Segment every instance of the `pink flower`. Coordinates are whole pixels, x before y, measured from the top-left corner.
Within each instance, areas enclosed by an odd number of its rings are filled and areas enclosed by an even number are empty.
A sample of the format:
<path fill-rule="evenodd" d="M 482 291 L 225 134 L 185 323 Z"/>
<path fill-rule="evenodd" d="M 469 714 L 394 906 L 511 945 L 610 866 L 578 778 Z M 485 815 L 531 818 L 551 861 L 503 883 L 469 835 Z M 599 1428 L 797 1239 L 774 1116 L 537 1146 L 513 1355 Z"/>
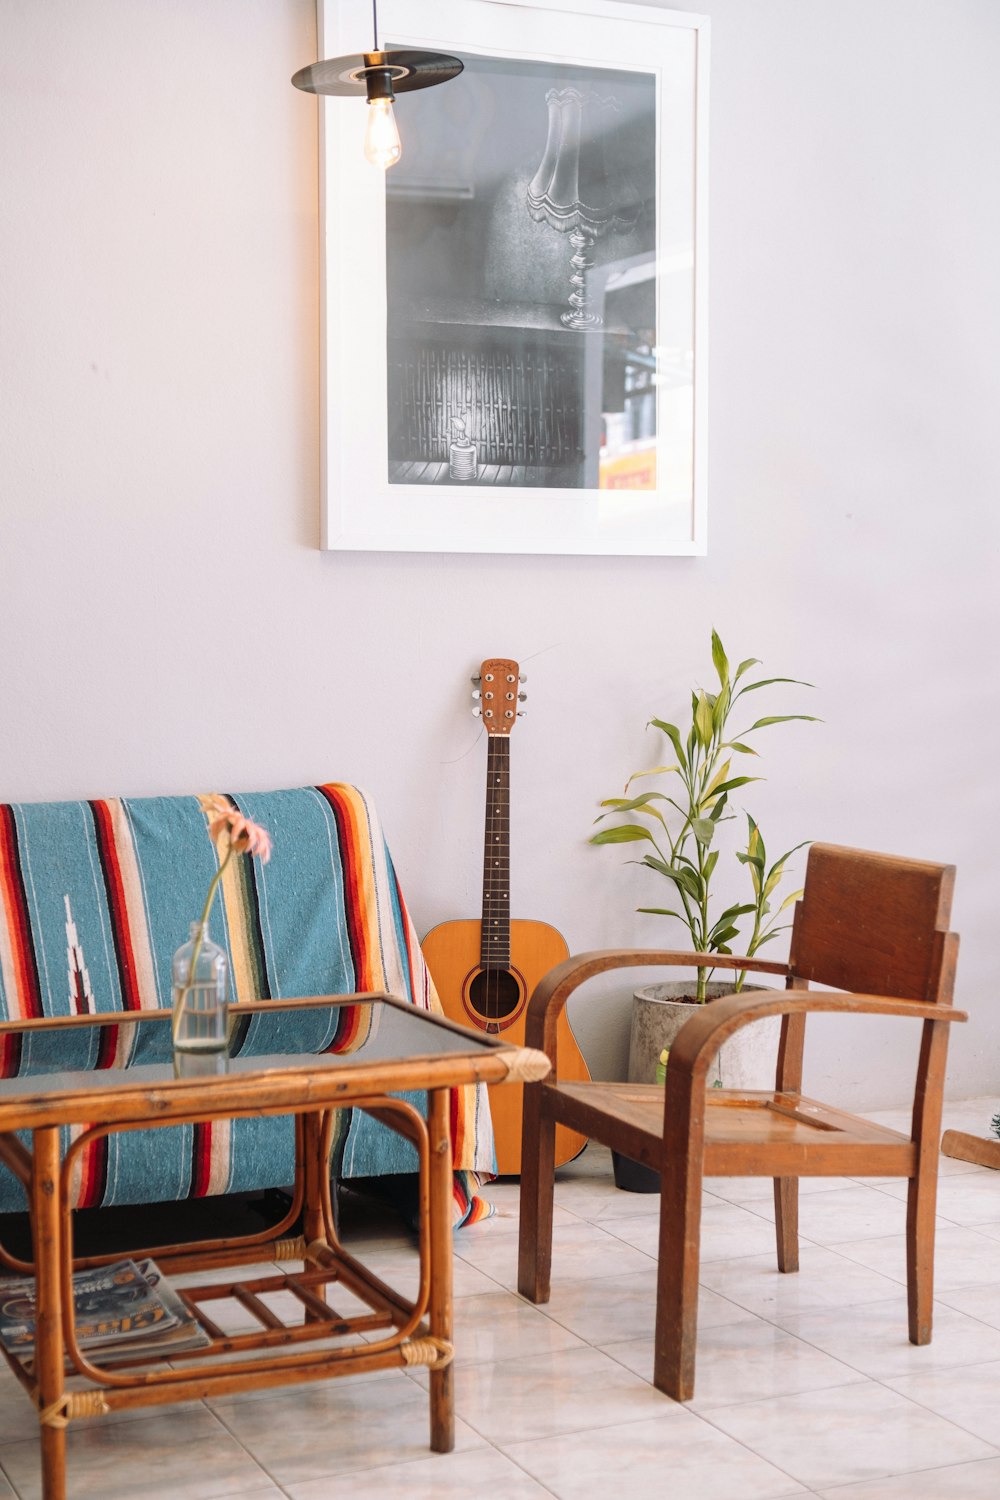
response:
<path fill-rule="evenodd" d="M 216 794 L 200 798 L 202 808 L 209 820 L 209 835 L 218 845 L 224 832 L 229 837 L 225 853 L 247 854 L 260 858 L 262 863 L 267 863 L 271 854 L 271 841 L 269 833 L 259 825 L 246 818 L 223 797 Z"/>

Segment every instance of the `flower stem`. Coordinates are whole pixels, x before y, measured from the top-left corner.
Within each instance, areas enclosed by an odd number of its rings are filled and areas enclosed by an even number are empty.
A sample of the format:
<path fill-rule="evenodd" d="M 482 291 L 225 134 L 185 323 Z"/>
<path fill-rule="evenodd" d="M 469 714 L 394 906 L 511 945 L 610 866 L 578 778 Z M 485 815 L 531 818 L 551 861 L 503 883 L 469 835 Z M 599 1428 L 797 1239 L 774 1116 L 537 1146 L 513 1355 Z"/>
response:
<path fill-rule="evenodd" d="M 211 880 L 206 899 L 198 924 L 198 931 L 193 944 L 189 965 L 187 981 L 180 989 L 174 1005 L 172 1021 L 172 1042 L 175 1047 L 186 1006 L 188 997 L 193 986 L 193 980 L 206 933 L 208 920 L 215 895 L 233 852 L 231 834 L 229 840 L 226 853 Z"/>

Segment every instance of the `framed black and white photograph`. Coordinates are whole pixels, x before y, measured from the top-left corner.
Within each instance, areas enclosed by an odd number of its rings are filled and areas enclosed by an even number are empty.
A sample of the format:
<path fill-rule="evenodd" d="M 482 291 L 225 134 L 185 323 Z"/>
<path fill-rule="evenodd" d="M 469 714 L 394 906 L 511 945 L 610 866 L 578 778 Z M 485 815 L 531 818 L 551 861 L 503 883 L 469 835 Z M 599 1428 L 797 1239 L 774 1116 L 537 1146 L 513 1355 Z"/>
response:
<path fill-rule="evenodd" d="M 523 553 L 692 555 L 705 552 L 707 33 L 705 18 L 605 0 L 433 0 L 382 0 L 377 10 L 381 50 L 427 49 L 459 59 L 462 70 L 439 85 L 398 94 L 393 107 L 402 149 L 398 162 L 383 171 L 365 158 L 366 99 L 323 99 L 323 547 L 337 549 Z M 320 0 L 321 56 L 372 50 L 372 8 L 368 0 Z"/>

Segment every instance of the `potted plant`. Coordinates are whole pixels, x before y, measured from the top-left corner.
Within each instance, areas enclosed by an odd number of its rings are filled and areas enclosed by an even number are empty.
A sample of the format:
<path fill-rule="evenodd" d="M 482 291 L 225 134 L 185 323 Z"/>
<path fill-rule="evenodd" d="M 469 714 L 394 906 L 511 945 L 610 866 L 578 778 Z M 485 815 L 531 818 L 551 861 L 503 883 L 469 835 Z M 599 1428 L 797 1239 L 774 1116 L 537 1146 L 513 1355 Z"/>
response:
<path fill-rule="evenodd" d="M 762 778 L 733 772 L 737 757 L 758 755 L 748 740 L 770 725 L 795 720 L 815 721 L 815 716 L 800 713 L 763 716 L 739 730 L 730 727 L 749 693 L 780 684 L 812 686 L 797 679 L 778 677 L 750 679 L 759 659 L 747 658 L 733 672 L 719 635 L 712 630 L 711 654 L 718 685 L 714 693 L 698 687 L 692 691 L 690 725 L 683 727 L 656 717 L 650 722 L 670 743 L 674 760 L 631 775 L 623 796 L 604 799 L 598 822 L 611 818 L 620 820 L 592 835 L 590 842 L 599 845 L 640 843 L 648 846 L 638 862 L 669 883 L 671 906 L 643 906 L 637 910 L 678 920 L 687 930 L 693 952 L 729 954 L 743 951 L 749 958 L 786 928 L 780 917 L 802 892 L 797 890 L 775 905 L 788 860 L 807 840 L 770 862 L 758 822 L 747 812 L 746 843 L 733 852 L 750 877 L 747 896 L 719 910 L 714 884 L 722 851 L 719 839 L 720 826 L 735 819 L 729 800 L 734 791 Z M 661 1055 L 689 1014 L 683 1007 L 743 988 L 745 970 L 723 984 L 711 984 L 712 968 L 698 967 L 694 985 L 655 985 L 636 992 L 629 1077 L 650 1081 Z M 670 778 L 665 788 L 632 793 L 636 782 L 649 777 Z M 737 1045 L 756 1033 L 759 1038 L 761 1023 L 732 1039 Z M 722 1085 L 721 1064 L 714 1083 Z"/>

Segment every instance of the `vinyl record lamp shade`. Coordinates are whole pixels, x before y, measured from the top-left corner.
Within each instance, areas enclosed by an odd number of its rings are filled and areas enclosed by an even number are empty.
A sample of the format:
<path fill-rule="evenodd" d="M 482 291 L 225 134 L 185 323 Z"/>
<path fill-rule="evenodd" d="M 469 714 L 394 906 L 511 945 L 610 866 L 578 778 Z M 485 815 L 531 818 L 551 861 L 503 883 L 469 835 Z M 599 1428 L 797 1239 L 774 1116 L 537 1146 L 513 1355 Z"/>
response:
<path fill-rule="evenodd" d="M 293 75 L 292 84 L 306 92 L 343 97 L 366 97 L 368 104 L 368 122 L 365 135 L 364 153 L 369 162 L 385 170 L 399 161 L 402 147 L 392 107 L 396 93 L 429 87 L 449 80 L 464 70 L 461 60 L 448 54 L 415 49 L 383 51 L 378 48 L 377 9 L 373 2 L 373 51 L 320 61 L 303 68 Z"/>

